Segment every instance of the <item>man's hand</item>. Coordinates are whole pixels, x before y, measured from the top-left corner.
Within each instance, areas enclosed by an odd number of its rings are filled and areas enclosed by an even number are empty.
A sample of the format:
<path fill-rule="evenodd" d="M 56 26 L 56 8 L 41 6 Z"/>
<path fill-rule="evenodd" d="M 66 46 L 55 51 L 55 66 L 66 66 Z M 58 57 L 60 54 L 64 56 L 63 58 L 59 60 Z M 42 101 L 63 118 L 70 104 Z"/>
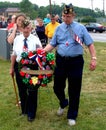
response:
<path fill-rule="evenodd" d="M 14 74 L 14 68 L 10 68 L 10 74 L 13 78 Z"/>
<path fill-rule="evenodd" d="M 96 66 L 97 64 L 95 59 L 91 59 L 90 65 L 89 69 L 92 71 L 96 69 Z"/>

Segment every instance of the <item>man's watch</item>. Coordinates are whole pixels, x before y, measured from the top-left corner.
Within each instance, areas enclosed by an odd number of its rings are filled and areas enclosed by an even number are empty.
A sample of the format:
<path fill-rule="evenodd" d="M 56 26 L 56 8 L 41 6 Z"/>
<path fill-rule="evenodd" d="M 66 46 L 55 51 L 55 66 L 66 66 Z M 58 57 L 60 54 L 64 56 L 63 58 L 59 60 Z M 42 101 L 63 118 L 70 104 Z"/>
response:
<path fill-rule="evenodd" d="M 93 56 L 91 59 L 93 60 L 97 60 L 97 58 Z"/>

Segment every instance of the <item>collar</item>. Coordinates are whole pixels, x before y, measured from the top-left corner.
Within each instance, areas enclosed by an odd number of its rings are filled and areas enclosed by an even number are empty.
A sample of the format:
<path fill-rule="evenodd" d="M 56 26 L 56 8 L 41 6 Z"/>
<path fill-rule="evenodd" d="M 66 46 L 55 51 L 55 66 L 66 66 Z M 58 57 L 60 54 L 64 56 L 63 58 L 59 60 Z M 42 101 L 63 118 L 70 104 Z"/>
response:
<path fill-rule="evenodd" d="M 25 40 L 23 39 L 27 38 L 27 42 L 30 38 L 31 36 L 31 33 L 28 37 L 24 37 L 23 33 L 22 35 L 22 39 Z"/>
<path fill-rule="evenodd" d="M 69 26 L 72 27 L 74 23 L 73 21 L 71 24 L 66 24 L 64 21 L 64 25 L 66 29 L 68 25 Z"/>

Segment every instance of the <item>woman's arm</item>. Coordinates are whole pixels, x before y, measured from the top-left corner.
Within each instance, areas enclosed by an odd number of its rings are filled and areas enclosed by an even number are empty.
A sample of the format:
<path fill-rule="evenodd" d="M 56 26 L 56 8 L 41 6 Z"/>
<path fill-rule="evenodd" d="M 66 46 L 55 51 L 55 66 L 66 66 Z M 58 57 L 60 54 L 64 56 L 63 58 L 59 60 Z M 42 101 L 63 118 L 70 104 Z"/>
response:
<path fill-rule="evenodd" d="M 17 25 L 15 23 L 13 29 L 13 30 L 11 34 L 7 37 L 7 40 L 9 44 L 13 44 L 14 39 L 16 36 Z"/>

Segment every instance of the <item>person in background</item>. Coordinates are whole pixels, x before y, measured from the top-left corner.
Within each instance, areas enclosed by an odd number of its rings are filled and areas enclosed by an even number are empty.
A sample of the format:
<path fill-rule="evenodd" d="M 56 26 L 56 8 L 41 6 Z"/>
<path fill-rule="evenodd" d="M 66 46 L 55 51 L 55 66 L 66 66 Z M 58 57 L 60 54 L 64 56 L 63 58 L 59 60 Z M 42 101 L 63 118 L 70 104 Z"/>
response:
<path fill-rule="evenodd" d="M 75 125 L 78 114 L 80 99 L 80 95 L 82 83 L 82 78 L 84 62 L 83 55 L 83 44 L 85 44 L 88 48 L 91 56 L 90 61 L 89 69 L 92 71 L 95 70 L 96 66 L 96 53 L 92 38 L 91 37 L 84 25 L 80 24 L 79 23 L 74 21 L 75 14 L 73 5 L 71 4 L 67 5 L 65 5 L 65 6 L 62 13 L 62 17 L 64 22 L 59 25 L 56 29 L 55 33 L 50 43 L 43 50 L 47 52 L 53 50 L 55 47 L 56 49 L 56 65 L 54 73 L 54 86 L 53 88 L 56 95 L 59 101 L 59 108 L 57 112 L 58 117 L 59 116 L 63 115 L 65 107 L 68 106 L 68 110 L 67 114 L 68 124 L 71 126 Z M 66 79 L 68 79 L 68 99 L 66 99 L 65 93 L 66 83 Z"/>
<path fill-rule="evenodd" d="M 41 42 L 40 42 L 39 38 L 35 36 L 32 33 L 31 35 L 32 28 L 32 24 L 31 26 L 30 20 L 29 22 L 26 18 L 23 22 L 22 20 L 22 34 L 21 34 L 14 39 L 13 47 L 13 51 L 11 57 L 11 64 L 10 73 L 13 77 L 14 76 L 14 72 L 17 73 L 16 79 L 20 94 L 21 106 L 22 115 L 26 115 L 27 113 L 28 121 L 32 122 L 35 118 L 36 117 L 37 105 L 37 96 L 38 90 L 37 88 L 32 90 L 33 89 L 28 89 L 28 87 L 24 82 L 23 84 L 22 79 L 19 72 L 18 68 L 18 64 L 21 58 L 21 56 L 22 52 L 27 51 L 34 51 L 38 48 L 42 48 Z M 27 46 L 24 45 L 24 41 L 26 38 Z M 39 66 L 35 65 L 36 69 L 37 69 L 37 67 Z M 17 68 L 18 69 L 14 70 L 14 65 L 16 69 Z"/>
<path fill-rule="evenodd" d="M 9 31 L 12 27 L 13 29 L 13 27 L 15 23 L 15 21 L 16 15 L 12 15 L 11 20 L 10 24 L 9 22 L 7 28 Z"/>
<path fill-rule="evenodd" d="M 22 21 L 26 19 L 26 16 L 24 14 L 20 14 L 18 15 L 17 15 L 15 19 L 15 23 L 13 27 L 8 31 L 7 41 L 9 44 L 13 44 L 14 38 L 18 35 L 22 34 L 22 29 L 23 31 L 22 26 Z"/>
<path fill-rule="evenodd" d="M 61 24 L 62 22 L 62 21 L 59 16 L 57 13 L 55 17 L 57 22 Z"/>
<path fill-rule="evenodd" d="M 51 22 L 51 15 L 49 14 L 47 14 L 46 19 L 45 17 L 43 21 L 45 26 L 49 23 Z"/>
<path fill-rule="evenodd" d="M 15 22 L 13 28 L 9 29 L 7 38 L 7 42 L 11 45 L 12 45 L 15 37 L 21 34 L 22 34 L 22 21 L 26 19 L 27 17 L 26 18 L 25 14 L 21 13 L 23 14 L 18 14 L 15 19 Z M 34 30 L 33 29 L 31 33 L 36 36 L 36 31 Z"/>
<path fill-rule="evenodd" d="M 50 42 L 54 34 L 56 28 L 59 24 L 60 23 L 56 22 L 55 15 L 53 13 L 51 16 L 51 22 L 50 23 L 46 25 L 45 29 L 45 33 L 48 38 L 48 42 Z"/>
<path fill-rule="evenodd" d="M 39 23 L 36 27 L 36 32 L 41 42 L 43 47 L 46 46 L 47 42 L 47 36 L 45 34 L 45 27 L 42 19 L 40 17 L 39 19 Z"/>
<path fill-rule="evenodd" d="M 22 29 L 23 31 L 22 26 L 22 21 L 26 19 L 26 16 L 23 14 L 18 14 L 15 19 L 15 22 L 12 28 L 8 30 L 7 41 L 7 43 L 13 46 L 13 44 L 15 37 L 21 34 L 22 34 Z M 16 84 L 18 82 L 17 79 L 17 68 L 15 63 L 14 67 L 16 80 Z M 20 97 L 20 93 L 21 93 L 20 89 L 18 88 L 19 93 L 19 97 Z M 19 105 L 21 102 L 22 101 L 19 101 Z M 10 53 L 11 55 L 12 51 L 12 49 Z M 17 86 L 18 86 L 18 85 L 17 84 Z"/>
<path fill-rule="evenodd" d="M 37 28 L 35 27 L 39 25 L 39 17 L 37 17 L 34 21 L 35 28 Z"/>
<path fill-rule="evenodd" d="M 7 21 L 6 21 L 4 16 L 2 16 L 1 19 L 0 24 L 0 28 L 6 28 L 7 26 Z"/>

